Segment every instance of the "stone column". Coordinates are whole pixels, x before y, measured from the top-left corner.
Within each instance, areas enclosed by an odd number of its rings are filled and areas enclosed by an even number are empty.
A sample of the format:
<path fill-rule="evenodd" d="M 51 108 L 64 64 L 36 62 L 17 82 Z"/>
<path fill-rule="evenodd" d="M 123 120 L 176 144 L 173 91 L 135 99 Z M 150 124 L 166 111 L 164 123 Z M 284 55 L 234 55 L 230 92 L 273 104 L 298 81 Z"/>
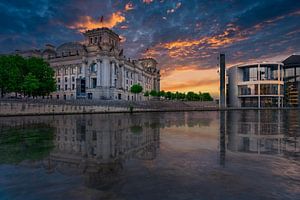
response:
<path fill-rule="evenodd" d="M 102 66 L 103 70 L 102 74 L 103 80 L 103 86 L 105 87 L 109 87 L 110 83 L 109 81 L 110 79 L 110 70 L 109 72 L 110 68 L 109 70 L 110 66 L 109 60 L 108 58 L 104 58 L 103 61 L 103 68 Z"/>
<path fill-rule="evenodd" d="M 82 70 L 81 74 L 82 78 L 85 78 L 86 86 L 86 88 L 89 88 L 89 79 L 87 75 L 87 71 L 86 73 L 87 69 L 87 64 L 88 64 L 87 60 L 83 59 L 82 62 Z"/>
<path fill-rule="evenodd" d="M 114 84 L 114 80 L 115 74 L 114 76 L 115 70 L 115 64 L 116 63 L 112 62 L 110 73 L 111 77 L 111 85 L 110 83 L 111 87 L 116 87 Z"/>
<path fill-rule="evenodd" d="M 277 83 L 278 89 L 277 87 L 278 92 L 277 90 L 278 99 L 277 102 L 278 100 L 277 105 L 278 103 L 278 108 L 281 107 L 281 95 L 280 97 L 281 93 L 280 94 L 281 87 L 280 83 L 281 79 L 281 70 L 280 72 L 281 68 L 280 64 L 278 64 L 278 69 L 277 67 L 278 72 L 278 76 Z"/>
<path fill-rule="evenodd" d="M 69 66 L 68 69 L 68 87 L 69 91 L 71 88 L 72 80 L 71 75 L 72 77 L 72 66 Z"/>
<path fill-rule="evenodd" d="M 63 66 L 58 67 L 60 68 L 60 81 L 61 79 L 60 83 L 61 87 L 60 90 L 64 90 L 64 66 Z M 62 92 L 60 91 L 59 91 L 60 93 Z"/>
<path fill-rule="evenodd" d="M 118 63 L 117 67 L 118 71 L 117 76 L 117 86 L 116 86 L 119 90 L 122 86 L 122 79 L 123 81 L 122 76 L 122 69 L 120 65 Z"/>
<path fill-rule="evenodd" d="M 100 59 L 97 59 L 97 87 L 101 86 L 101 81 L 102 77 L 101 76 L 102 62 Z"/>
<path fill-rule="evenodd" d="M 122 86 L 121 86 L 124 90 L 125 88 L 126 74 L 125 71 L 125 65 L 123 65 L 122 68 Z"/>

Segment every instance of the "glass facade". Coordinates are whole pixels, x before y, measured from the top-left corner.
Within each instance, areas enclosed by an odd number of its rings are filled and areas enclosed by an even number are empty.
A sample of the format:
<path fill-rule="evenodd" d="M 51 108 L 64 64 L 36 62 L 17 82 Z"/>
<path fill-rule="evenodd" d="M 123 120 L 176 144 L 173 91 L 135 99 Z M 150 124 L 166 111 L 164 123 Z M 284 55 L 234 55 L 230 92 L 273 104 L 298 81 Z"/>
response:
<path fill-rule="evenodd" d="M 245 81 L 249 81 L 268 80 L 278 80 L 279 71 L 278 70 L 278 64 L 262 64 L 260 65 L 260 69 L 258 72 L 258 65 L 255 65 L 245 66 L 242 68 L 243 72 L 242 71 L 243 77 L 242 79 L 245 83 Z M 282 65 L 280 65 L 280 71 L 282 71 Z M 283 75 L 282 73 L 280 80 L 282 80 Z"/>
<path fill-rule="evenodd" d="M 278 85 L 276 84 L 261 84 L 260 87 L 260 94 L 263 95 L 278 95 Z M 280 93 L 283 94 L 283 92 Z"/>
<path fill-rule="evenodd" d="M 282 83 L 277 81 L 283 81 L 283 65 L 275 63 L 274 64 L 270 63 L 266 64 L 265 62 L 261 64 L 249 65 L 241 66 L 240 69 L 240 78 L 242 83 L 238 86 L 238 91 L 239 99 L 241 107 L 280 107 L 282 100 L 284 92 L 284 87 Z"/>
<path fill-rule="evenodd" d="M 239 86 L 239 93 L 237 94 L 242 95 L 258 95 L 258 84 L 254 84 L 256 85 L 247 85 Z"/>
<path fill-rule="evenodd" d="M 284 80 L 285 84 L 284 88 L 285 92 L 285 106 L 294 107 L 300 106 L 299 102 L 300 96 L 300 63 L 299 65 L 295 65 L 291 66 L 286 65 L 284 71 Z"/>

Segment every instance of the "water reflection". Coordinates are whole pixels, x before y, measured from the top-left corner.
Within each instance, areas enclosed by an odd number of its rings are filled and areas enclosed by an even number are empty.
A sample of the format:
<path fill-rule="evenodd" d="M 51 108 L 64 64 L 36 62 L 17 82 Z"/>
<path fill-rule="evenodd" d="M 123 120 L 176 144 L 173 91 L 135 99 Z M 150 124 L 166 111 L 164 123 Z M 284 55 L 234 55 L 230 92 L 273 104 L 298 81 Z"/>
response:
<path fill-rule="evenodd" d="M 54 168 L 64 173 L 84 174 L 86 183 L 89 187 L 97 187 L 117 181 L 119 172 L 122 170 L 124 161 L 130 158 L 146 160 L 150 160 L 155 158 L 159 144 L 159 126 L 149 118 L 139 118 L 135 116 L 129 117 L 124 116 L 122 118 L 111 115 L 96 115 L 94 116 L 72 116 L 55 118 L 53 124 L 56 128 L 55 147 L 54 151 L 50 153 L 49 160 L 49 170 Z"/>
<path fill-rule="evenodd" d="M 276 154 L 291 157 L 295 157 L 299 156 L 299 152 L 300 116 L 298 110 L 283 111 L 281 110 L 277 111 L 273 110 L 256 111 L 246 110 L 245 111 L 233 112 L 227 112 L 227 124 L 226 128 L 228 137 L 228 142 L 227 146 L 230 151 L 238 152 L 264 154 Z"/>
<path fill-rule="evenodd" d="M 126 199 L 262 199 L 274 198 L 281 199 L 285 194 L 293 199 L 297 195 L 297 173 L 300 169 L 298 164 L 299 154 L 300 115 L 298 111 L 278 111 L 274 110 L 264 111 L 238 111 L 171 113 L 145 113 L 131 114 L 83 115 L 0 118 L 0 174 L 5 174 L 0 180 L 0 199 L 5 194 L 9 194 L 8 199 L 24 199 L 17 195 L 19 190 L 30 199 L 88 199 L 87 195 L 92 191 L 110 192 L 117 196 Z M 273 179 L 273 174 L 282 176 L 281 185 Z M 277 196 L 278 188 L 287 188 L 287 191 L 296 191 L 289 193 L 285 191 Z M 40 180 L 33 179 L 29 185 L 27 181 L 36 176 L 41 176 Z M 104 194 L 92 193 L 96 199 L 100 196 Z M 246 198 L 240 198 L 239 194 L 247 194 Z M 62 194 L 59 198 L 52 191 Z M 257 193 L 249 194 L 249 188 Z M 258 188 L 257 183 L 263 183 Z M 265 194 L 260 191 L 270 191 Z M 258 177 L 259 181 L 251 178 Z M 39 192 L 35 195 L 37 187 Z M 260 160 L 256 158 L 265 158 Z"/>

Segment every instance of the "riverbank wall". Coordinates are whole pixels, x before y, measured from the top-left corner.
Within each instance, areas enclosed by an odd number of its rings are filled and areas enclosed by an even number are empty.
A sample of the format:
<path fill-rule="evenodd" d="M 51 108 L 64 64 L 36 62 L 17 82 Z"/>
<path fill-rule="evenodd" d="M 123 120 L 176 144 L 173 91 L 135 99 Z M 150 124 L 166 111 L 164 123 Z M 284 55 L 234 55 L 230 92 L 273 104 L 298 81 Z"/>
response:
<path fill-rule="evenodd" d="M 85 100 L 63 101 L 64 100 L 31 99 L 25 100 L 0 100 L 0 116 L 3 117 L 7 116 L 46 115 L 74 114 L 84 114 L 103 113 L 138 112 L 179 111 L 195 111 L 214 110 L 218 110 L 218 105 L 214 102 L 203 102 L 181 101 L 157 101 L 153 100 L 147 101 L 120 101 L 100 100 L 102 101 Z"/>

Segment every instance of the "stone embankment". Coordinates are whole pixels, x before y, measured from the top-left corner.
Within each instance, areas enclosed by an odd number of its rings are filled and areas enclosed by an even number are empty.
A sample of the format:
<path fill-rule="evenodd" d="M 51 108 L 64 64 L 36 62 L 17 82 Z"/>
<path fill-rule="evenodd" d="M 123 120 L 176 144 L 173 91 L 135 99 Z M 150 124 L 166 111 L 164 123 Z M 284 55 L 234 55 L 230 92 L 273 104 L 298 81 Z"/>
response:
<path fill-rule="evenodd" d="M 58 100 L 36 99 L 19 100 L 19 99 L 12 100 L 2 99 L 0 102 L 0 116 L 32 115 L 46 115 L 69 114 L 84 114 L 103 113 L 126 112 L 144 112 L 167 111 L 189 111 L 212 110 L 216 110 L 219 108 L 215 102 L 200 102 L 178 101 L 159 101 L 155 100 L 145 101 L 123 101 L 97 100 L 76 100 L 70 101 Z"/>

